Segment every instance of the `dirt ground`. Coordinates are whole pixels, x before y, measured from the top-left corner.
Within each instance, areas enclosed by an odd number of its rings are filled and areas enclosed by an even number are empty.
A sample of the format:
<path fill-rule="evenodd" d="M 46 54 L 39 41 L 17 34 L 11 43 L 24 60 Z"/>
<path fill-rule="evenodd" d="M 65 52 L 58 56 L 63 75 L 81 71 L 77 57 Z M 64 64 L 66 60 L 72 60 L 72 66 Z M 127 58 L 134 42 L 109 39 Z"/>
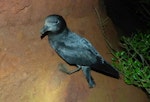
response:
<path fill-rule="evenodd" d="M 69 69 L 76 68 L 71 66 L 70 66 L 63 61 L 54 51 L 49 45 L 46 37 L 45 39 L 41 40 L 39 32 L 45 20 L 42 20 L 37 23 L 31 25 L 31 24 L 22 25 L 7 27 L 0 28 L 0 88 L 0 102 L 149 102 L 149 101 L 145 93 L 140 89 L 131 85 L 126 85 L 122 78 L 118 80 L 92 71 L 92 75 L 96 83 L 96 87 L 91 89 L 89 88 L 85 78 L 81 70 L 73 75 L 67 75 L 59 71 L 58 66 L 59 63 L 64 63 Z M 80 19 L 74 18 L 66 18 L 69 28 L 85 37 L 91 41 L 96 48 L 107 61 L 111 62 L 111 56 L 108 50 L 103 36 L 97 24 L 97 20 L 93 20 L 95 16 L 88 16 Z M 110 33 L 112 32 L 110 29 Z"/>

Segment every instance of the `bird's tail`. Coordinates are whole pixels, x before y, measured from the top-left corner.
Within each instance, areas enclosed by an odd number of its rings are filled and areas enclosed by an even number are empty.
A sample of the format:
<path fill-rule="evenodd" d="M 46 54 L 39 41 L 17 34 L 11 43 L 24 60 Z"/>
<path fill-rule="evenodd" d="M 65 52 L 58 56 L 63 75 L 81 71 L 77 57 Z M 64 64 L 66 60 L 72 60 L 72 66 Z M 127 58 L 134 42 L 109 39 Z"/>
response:
<path fill-rule="evenodd" d="M 120 79 L 119 78 L 119 72 L 113 67 L 108 63 L 107 63 L 105 60 L 103 64 L 101 63 L 97 63 L 91 66 L 91 69 L 94 71 L 105 74 L 105 75 L 110 76 L 114 78 Z"/>

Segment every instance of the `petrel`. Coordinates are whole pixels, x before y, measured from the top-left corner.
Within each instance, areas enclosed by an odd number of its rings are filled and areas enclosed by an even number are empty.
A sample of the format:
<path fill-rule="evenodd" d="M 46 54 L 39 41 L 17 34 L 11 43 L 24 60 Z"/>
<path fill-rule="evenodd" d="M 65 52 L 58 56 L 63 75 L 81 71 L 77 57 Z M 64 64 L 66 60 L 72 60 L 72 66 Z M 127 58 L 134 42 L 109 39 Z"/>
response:
<path fill-rule="evenodd" d="M 97 72 L 102 73 L 111 77 L 119 79 L 119 74 L 117 70 L 113 67 L 106 61 L 104 59 L 93 46 L 86 38 L 82 37 L 75 33 L 70 30 L 67 26 L 66 22 L 62 16 L 55 14 L 53 14 L 46 17 L 44 26 L 43 27 L 40 32 L 41 34 L 41 39 L 43 39 L 47 34 L 49 43 L 59 56 L 70 65 L 78 66 L 77 67 L 76 69 L 72 71 L 68 71 L 67 69 L 63 68 L 60 70 L 68 74 L 71 74 L 80 70 L 80 68 L 83 72 L 88 82 L 89 86 L 91 88 L 95 86 L 95 83 L 91 75 L 90 71 L 93 70 Z"/>

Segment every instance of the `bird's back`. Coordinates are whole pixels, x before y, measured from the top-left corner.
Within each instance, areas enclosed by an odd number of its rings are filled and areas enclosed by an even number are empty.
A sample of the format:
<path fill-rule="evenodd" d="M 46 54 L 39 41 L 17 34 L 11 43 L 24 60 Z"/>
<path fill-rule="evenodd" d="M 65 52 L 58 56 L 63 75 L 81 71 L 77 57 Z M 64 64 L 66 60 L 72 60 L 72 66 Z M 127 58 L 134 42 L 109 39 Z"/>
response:
<path fill-rule="evenodd" d="M 68 63 L 70 64 L 79 65 L 89 66 L 95 63 L 96 63 L 97 59 L 97 57 L 98 57 L 102 58 L 92 45 L 89 41 L 82 37 L 78 35 L 77 34 L 70 31 L 69 30 L 66 34 L 62 34 L 62 37 L 60 33 L 58 37 L 56 38 L 58 39 L 49 39 L 49 41 L 54 50 Z"/>

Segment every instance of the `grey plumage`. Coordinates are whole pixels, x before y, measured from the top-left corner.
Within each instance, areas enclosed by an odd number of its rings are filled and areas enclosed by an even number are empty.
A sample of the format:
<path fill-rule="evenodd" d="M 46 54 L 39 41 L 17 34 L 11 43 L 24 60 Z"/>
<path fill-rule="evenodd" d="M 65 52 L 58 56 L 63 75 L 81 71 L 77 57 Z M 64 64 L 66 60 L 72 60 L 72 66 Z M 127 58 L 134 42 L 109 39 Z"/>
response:
<path fill-rule="evenodd" d="M 41 30 L 40 33 L 42 34 L 41 37 L 42 38 L 47 35 L 48 35 L 48 40 L 53 49 L 54 49 L 61 58 L 65 60 L 68 64 L 77 66 L 78 67 L 77 70 L 70 72 L 62 70 L 65 72 L 69 74 L 71 74 L 81 69 L 83 69 L 82 70 L 84 74 L 85 75 L 90 87 L 94 87 L 95 85 L 95 83 L 90 73 L 91 69 L 95 71 L 100 72 L 115 78 L 119 78 L 119 74 L 117 70 L 115 69 L 104 60 L 104 59 L 96 50 L 88 40 L 80 36 L 73 32 L 68 29 L 65 21 L 63 17 L 59 15 L 50 15 L 45 19 L 45 23 L 44 26 Z"/>

